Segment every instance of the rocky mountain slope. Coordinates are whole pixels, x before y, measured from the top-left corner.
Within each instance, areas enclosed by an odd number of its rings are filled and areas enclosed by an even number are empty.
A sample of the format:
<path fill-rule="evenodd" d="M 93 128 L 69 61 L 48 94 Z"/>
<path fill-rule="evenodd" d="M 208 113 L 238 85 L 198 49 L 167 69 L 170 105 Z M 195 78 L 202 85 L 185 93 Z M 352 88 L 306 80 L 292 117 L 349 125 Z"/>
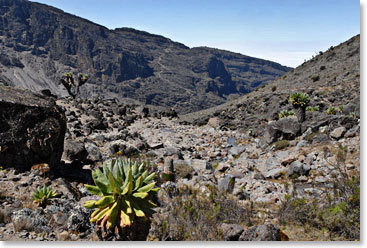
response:
<path fill-rule="evenodd" d="M 216 116 L 222 120 L 222 125 L 228 128 L 236 129 L 240 128 L 253 130 L 254 135 L 262 135 L 268 121 L 277 120 L 280 110 L 291 110 L 292 106 L 288 100 L 290 93 L 298 91 L 307 92 L 311 97 L 310 106 L 318 106 L 320 112 L 324 112 L 329 108 L 343 106 L 343 113 L 348 115 L 349 113 L 354 112 L 359 116 L 360 100 L 360 34 L 335 47 L 330 47 L 326 52 L 320 52 L 320 54 L 265 86 L 237 99 L 215 107 L 197 112 L 181 116 L 181 121 L 187 123 L 206 124 L 210 117 Z"/>
<path fill-rule="evenodd" d="M 158 205 L 152 217 L 148 240 L 336 240 L 359 238 L 359 216 L 340 212 L 349 224 L 348 228 L 338 220 L 336 229 L 335 219 L 328 220 L 322 211 L 328 211 L 329 207 L 348 199 L 347 209 L 357 210 L 356 201 L 350 201 L 352 193 L 337 195 L 339 185 L 343 190 L 355 184 L 345 184 L 348 177 L 359 178 L 360 162 L 360 130 L 358 118 L 339 113 L 291 139 L 262 148 L 258 137 L 253 137 L 252 131 L 228 130 L 223 129 L 212 119 L 205 125 L 180 124 L 177 118 L 165 114 L 153 113 L 141 106 L 119 103 L 114 100 L 87 100 L 57 99 L 58 109 L 65 111 L 67 125 L 62 160 L 57 167 L 50 167 L 46 164 L 35 165 L 25 171 L 22 164 L 10 165 L 3 160 L 0 175 L 1 186 L 0 195 L 0 240 L 98 240 L 96 225 L 88 221 L 92 211 L 82 207 L 86 200 L 95 199 L 85 188 L 84 183 L 92 183 L 91 170 L 100 167 L 102 162 L 121 157 L 129 157 L 151 162 L 150 170 L 157 173 L 157 183 L 160 188 L 156 201 Z M 51 186 L 59 195 L 44 207 L 37 207 L 32 201 L 31 192 L 43 185 Z M 1 151 L 2 156 L 13 154 L 21 157 L 38 147 L 35 143 L 18 151 L 7 149 Z M 24 136 L 24 143 L 43 136 L 40 126 L 29 125 L 29 130 L 35 134 L 31 137 Z M 0 106 L 7 102 L 7 109 L 22 105 L 8 97 L 0 100 Z M 166 181 L 162 175 L 168 172 L 174 175 L 173 181 Z M 296 122 L 294 117 L 285 118 L 288 127 Z M 0 129 L 0 137 L 10 136 L 8 131 Z M 37 108 L 27 107 L 27 113 L 38 112 Z M 33 97 L 43 101 L 51 98 L 39 95 Z M 12 119 L 2 113 L 4 124 Z M 47 148 L 51 143 L 41 141 L 40 146 Z M 15 138 L 25 133 L 14 130 Z M 320 210 L 315 219 L 313 206 Z M 321 223 L 314 224 L 320 217 Z M 109 240 L 119 238 L 111 236 Z M 56 103 L 50 103 L 51 108 Z M 304 213 L 310 213 L 310 218 Z"/>
<path fill-rule="evenodd" d="M 65 95 L 66 91 L 57 82 L 65 72 L 81 72 L 90 75 L 88 82 L 81 90 L 83 97 L 95 96 L 120 99 L 129 98 L 137 100 L 143 103 L 168 107 L 175 107 L 178 111 L 187 113 L 214 106 L 225 102 L 230 95 L 238 96 L 250 91 L 259 85 L 271 81 L 291 69 L 276 63 L 222 50 L 200 47 L 192 49 L 164 37 L 128 28 L 120 28 L 112 30 L 46 5 L 24 0 L 0 0 L 0 74 L 12 84 L 36 91 L 47 88 L 54 94 Z"/>

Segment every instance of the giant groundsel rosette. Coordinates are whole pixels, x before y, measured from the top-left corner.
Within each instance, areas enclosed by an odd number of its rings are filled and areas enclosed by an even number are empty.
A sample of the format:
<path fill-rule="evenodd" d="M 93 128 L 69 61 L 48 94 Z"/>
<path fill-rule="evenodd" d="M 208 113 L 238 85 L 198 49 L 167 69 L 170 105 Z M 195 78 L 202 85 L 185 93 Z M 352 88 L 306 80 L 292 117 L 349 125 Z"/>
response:
<path fill-rule="evenodd" d="M 151 209 L 157 206 L 152 201 L 152 196 L 160 189 L 155 186 L 156 182 L 153 181 L 155 173 L 149 174 L 144 162 L 134 162 L 129 159 L 117 159 L 103 165 L 103 170 L 97 169 L 91 173 L 96 186 L 88 185 L 84 185 L 90 193 L 102 197 L 98 200 L 87 201 L 84 206 L 91 209 L 97 208 L 92 214 L 90 221 L 95 223 L 101 227 L 105 227 L 111 229 L 116 226 L 124 227 L 131 226 L 136 218 L 145 218 L 154 211 Z"/>

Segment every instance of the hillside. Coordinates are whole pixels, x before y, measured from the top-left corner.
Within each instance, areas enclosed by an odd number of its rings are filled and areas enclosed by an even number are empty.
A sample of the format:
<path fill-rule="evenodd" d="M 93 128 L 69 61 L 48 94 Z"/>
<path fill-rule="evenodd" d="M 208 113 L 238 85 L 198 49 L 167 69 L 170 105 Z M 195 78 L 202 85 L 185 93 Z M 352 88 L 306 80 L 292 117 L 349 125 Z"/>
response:
<path fill-rule="evenodd" d="M 186 113 L 215 106 L 225 102 L 228 97 L 243 95 L 258 86 L 273 80 L 291 69 L 276 63 L 222 50 L 202 47 L 192 49 L 164 37 L 129 28 L 120 28 L 112 30 L 49 6 L 24 0 L 0 0 L 0 65 L 1 75 L 14 85 L 37 91 L 48 87 L 52 93 L 65 96 L 66 92 L 57 82 L 65 72 L 81 72 L 89 75 L 88 83 L 81 88 L 82 97 L 93 97 L 116 98 L 120 100 L 128 98 L 140 101 L 144 104 L 173 107 L 180 112 Z"/>
<path fill-rule="evenodd" d="M 360 86 L 360 34 L 335 47 L 332 47 L 310 60 L 263 87 L 237 99 L 215 107 L 197 112 L 181 116 L 181 121 L 185 123 L 206 124 L 210 117 L 215 116 L 223 120 L 223 126 L 232 129 L 253 129 L 255 135 L 262 135 L 264 128 L 268 121 L 277 119 L 280 110 L 291 110 L 292 107 L 288 100 L 290 93 L 300 91 L 309 93 L 311 97 L 311 106 L 318 106 L 321 112 L 326 110 L 330 107 L 348 106 L 351 108 L 344 108 L 344 112 L 349 111 L 351 112 L 356 111 L 359 116 Z"/>

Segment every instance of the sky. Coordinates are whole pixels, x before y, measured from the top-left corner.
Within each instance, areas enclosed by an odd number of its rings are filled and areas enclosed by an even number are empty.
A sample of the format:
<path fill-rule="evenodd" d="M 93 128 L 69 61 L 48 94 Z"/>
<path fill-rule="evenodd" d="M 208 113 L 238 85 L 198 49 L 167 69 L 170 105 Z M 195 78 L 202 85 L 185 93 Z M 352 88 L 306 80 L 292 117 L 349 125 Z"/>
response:
<path fill-rule="evenodd" d="M 322 51 L 326 50 L 331 46 L 335 46 L 360 33 L 360 0 L 354 0 L 37 0 L 37 2 L 45 3 L 112 29 L 120 27 L 129 27 L 161 35 L 190 47 L 205 46 L 223 49 L 277 62 L 283 65 L 295 67 Z"/>

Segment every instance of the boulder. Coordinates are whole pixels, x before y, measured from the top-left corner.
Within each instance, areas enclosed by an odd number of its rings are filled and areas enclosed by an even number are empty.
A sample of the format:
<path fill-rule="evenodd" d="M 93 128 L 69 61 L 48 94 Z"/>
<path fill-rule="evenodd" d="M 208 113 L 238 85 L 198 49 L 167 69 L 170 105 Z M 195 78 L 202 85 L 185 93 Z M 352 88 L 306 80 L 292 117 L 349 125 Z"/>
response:
<path fill-rule="evenodd" d="M 192 160 L 191 161 L 191 165 L 194 170 L 198 172 L 203 172 L 201 173 L 208 171 L 214 172 L 214 169 L 209 161 L 206 160 L 194 159 Z"/>
<path fill-rule="evenodd" d="M 246 149 L 246 147 L 244 146 L 236 146 L 232 147 L 229 151 L 229 154 L 234 155 L 232 156 L 237 156 L 244 152 Z"/>
<path fill-rule="evenodd" d="M 226 241 L 238 241 L 240 237 L 244 230 L 240 225 L 236 224 L 228 224 L 225 223 L 221 224 L 220 228 L 223 234 L 223 239 Z"/>
<path fill-rule="evenodd" d="M 64 149 L 63 158 L 71 161 L 75 161 L 86 162 L 88 154 L 87 150 L 85 148 L 84 144 L 80 142 L 70 139 L 66 139 L 64 145 Z"/>
<path fill-rule="evenodd" d="M 220 128 L 223 124 L 224 123 L 223 120 L 217 117 L 213 117 L 208 120 L 208 125 L 214 128 Z"/>
<path fill-rule="evenodd" d="M 343 136 L 346 132 L 347 131 L 345 127 L 339 127 L 335 129 L 330 133 L 330 136 L 335 139 L 339 139 L 343 137 Z"/>
<path fill-rule="evenodd" d="M 262 224 L 264 225 L 260 225 L 252 227 L 243 232 L 239 239 L 241 241 L 281 241 L 281 234 L 280 229 L 276 226 L 272 224 Z"/>
<path fill-rule="evenodd" d="M 277 141 L 281 138 L 287 140 L 292 139 L 300 134 L 301 129 L 301 125 L 295 117 L 287 117 L 281 119 L 277 121 L 270 122 L 266 127 L 265 132 L 260 141 L 260 146 L 264 148 L 266 146 L 272 143 Z"/>
<path fill-rule="evenodd" d="M 29 91 L 24 89 L 4 86 L 0 86 L 0 164 L 4 167 L 12 167 L 19 170 L 27 170 L 36 164 L 47 163 L 52 168 L 58 167 L 60 162 L 63 151 L 64 140 L 66 129 L 66 118 L 63 110 L 57 106 L 53 99 L 37 95 Z"/>
<path fill-rule="evenodd" d="M 308 174 L 311 169 L 309 165 L 308 164 L 304 164 L 297 160 L 293 162 L 292 162 L 289 167 L 288 171 L 288 175 L 290 176 L 294 174 L 303 175 L 308 175 Z"/>
<path fill-rule="evenodd" d="M 223 191 L 229 192 L 231 193 L 233 191 L 235 183 L 235 178 L 231 176 L 226 176 L 218 180 L 218 189 L 222 190 Z"/>

